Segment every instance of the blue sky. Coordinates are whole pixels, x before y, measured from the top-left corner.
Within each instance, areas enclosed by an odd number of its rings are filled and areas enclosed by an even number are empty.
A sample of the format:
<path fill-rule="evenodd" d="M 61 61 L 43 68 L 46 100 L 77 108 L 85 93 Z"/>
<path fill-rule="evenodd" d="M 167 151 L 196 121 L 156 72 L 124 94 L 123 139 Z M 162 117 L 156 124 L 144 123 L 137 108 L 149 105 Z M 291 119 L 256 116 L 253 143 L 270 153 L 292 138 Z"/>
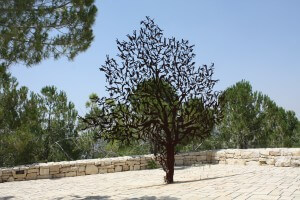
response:
<path fill-rule="evenodd" d="M 96 93 L 100 96 L 106 95 L 104 74 L 98 70 L 103 63 L 107 54 L 113 56 L 117 54 L 116 38 L 121 40 L 126 38 L 125 36 L 140 27 L 139 22 L 147 16 L 154 18 L 156 23 L 164 30 L 165 36 L 174 36 L 178 39 L 188 39 L 191 44 L 195 44 L 196 61 L 199 65 L 215 63 L 215 78 L 220 79 L 215 89 L 222 90 L 243 79 L 250 81 L 254 89 L 265 93 L 278 104 L 286 109 L 295 111 L 300 119 L 300 11 L 300 0 L 253 0 L 249 1 L 231 0 L 224 1 L 209 0 L 115 0 L 96 0 L 98 13 L 94 27 L 95 39 L 89 49 L 78 56 L 71 62 L 64 58 L 57 60 L 47 60 L 31 68 L 19 65 L 11 67 L 10 71 L 18 80 L 20 84 L 29 87 L 31 91 L 39 92 L 41 88 L 47 85 L 54 85 L 59 89 L 66 92 L 70 100 L 74 102 L 80 114 L 86 113 L 85 103 L 92 92 Z"/>

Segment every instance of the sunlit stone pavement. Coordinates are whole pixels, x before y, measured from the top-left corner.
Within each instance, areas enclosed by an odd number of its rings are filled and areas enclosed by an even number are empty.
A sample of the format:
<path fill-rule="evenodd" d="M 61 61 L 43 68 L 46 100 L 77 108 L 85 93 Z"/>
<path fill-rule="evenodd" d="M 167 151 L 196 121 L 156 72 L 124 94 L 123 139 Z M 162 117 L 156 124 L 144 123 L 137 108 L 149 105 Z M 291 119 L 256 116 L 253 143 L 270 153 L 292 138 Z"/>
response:
<path fill-rule="evenodd" d="M 58 200 L 65 199 L 108 199 L 145 199 L 149 200 L 164 199 L 218 199 L 222 200 L 231 199 L 247 199 L 251 200 L 266 199 L 300 200 L 300 168 L 261 166 L 218 165 L 204 165 L 206 166 L 183 167 L 176 167 L 174 179 L 176 183 L 167 185 L 163 183 L 164 172 L 160 169 L 122 172 L 116 173 L 102 174 L 55 179 L 49 179 L 26 181 L 0 183 L 0 200 L 21 199 L 54 199 Z"/>

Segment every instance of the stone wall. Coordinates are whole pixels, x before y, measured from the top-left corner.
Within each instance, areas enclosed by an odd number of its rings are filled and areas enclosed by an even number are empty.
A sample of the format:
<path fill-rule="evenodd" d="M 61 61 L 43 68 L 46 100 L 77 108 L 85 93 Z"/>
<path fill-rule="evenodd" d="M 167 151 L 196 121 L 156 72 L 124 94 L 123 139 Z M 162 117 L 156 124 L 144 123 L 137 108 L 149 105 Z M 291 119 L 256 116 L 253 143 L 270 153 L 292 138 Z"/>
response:
<path fill-rule="evenodd" d="M 110 173 L 133 170 L 140 170 L 148 168 L 148 163 L 152 161 L 156 162 L 159 167 L 159 165 L 153 155 L 142 155 L 140 156 L 130 156 L 111 158 L 70 161 L 42 163 L 34 164 L 30 165 L 18 166 L 11 168 L 0 168 L 0 182 L 28 180 L 43 179 L 79 176 L 102 173 Z M 175 156 L 175 166 L 188 166 L 198 164 L 205 164 L 209 163 L 216 164 L 229 164 L 252 165 L 269 165 L 279 167 L 300 167 L 300 148 L 270 148 L 266 149 L 233 149 L 211 150 L 198 152 L 182 153 Z"/>

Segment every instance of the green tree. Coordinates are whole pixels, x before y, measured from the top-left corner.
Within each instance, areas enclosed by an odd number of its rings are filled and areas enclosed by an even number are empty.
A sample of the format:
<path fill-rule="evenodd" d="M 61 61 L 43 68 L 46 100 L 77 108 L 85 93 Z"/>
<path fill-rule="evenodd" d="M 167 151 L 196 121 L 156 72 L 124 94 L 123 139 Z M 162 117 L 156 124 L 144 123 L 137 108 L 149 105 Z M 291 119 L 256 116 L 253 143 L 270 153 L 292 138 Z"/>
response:
<path fill-rule="evenodd" d="M 264 120 L 263 128 L 265 133 L 267 142 L 266 143 L 268 147 L 291 147 L 295 144 L 297 143 L 297 124 L 299 123 L 297 118 L 295 112 L 291 111 L 287 111 L 282 108 L 277 106 L 276 103 L 268 98 L 268 100 L 264 103 L 263 107 L 265 115 Z"/>
<path fill-rule="evenodd" d="M 91 158 L 110 157 L 130 155 L 136 155 L 149 154 L 149 144 L 145 142 L 136 141 L 131 143 L 130 145 L 124 144 L 119 141 L 108 142 L 102 139 L 98 134 L 99 130 L 98 127 L 94 127 L 80 132 L 79 137 L 77 141 L 77 147 L 81 152 L 82 158 Z M 102 111 L 97 102 L 98 97 L 94 92 L 89 96 L 89 100 L 86 104 L 86 108 L 89 110 L 85 117 L 88 118 L 92 118 L 96 117 L 100 115 Z M 80 130 L 85 126 L 84 121 L 80 120 L 79 123 Z M 84 119 L 81 116 L 80 119 Z"/>
<path fill-rule="evenodd" d="M 252 88 L 249 82 L 243 80 L 225 90 L 224 94 L 224 102 L 223 111 L 224 117 L 222 121 L 219 126 L 219 129 L 221 133 L 222 140 L 226 142 L 226 147 L 237 148 L 246 148 L 253 147 L 259 141 L 258 137 L 260 136 L 261 131 L 261 127 L 260 123 L 262 122 L 263 116 L 261 112 L 261 108 L 264 97 L 261 93 L 256 92 L 252 93 Z"/>
<path fill-rule="evenodd" d="M 136 140 L 141 140 L 155 144 L 158 148 L 158 158 L 166 174 L 165 179 L 166 183 L 173 183 L 175 150 L 177 145 L 186 140 L 191 140 L 194 138 L 205 138 L 209 136 L 215 124 L 219 119 L 219 106 L 217 100 L 219 93 L 213 91 L 214 86 L 217 81 L 212 78 L 213 72 L 213 65 L 209 67 L 205 65 L 197 67 L 193 61 L 195 55 L 193 52 L 193 45 L 189 45 L 188 41 L 184 40 L 179 41 L 174 38 L 165 38 L 162 31 L 148 16 L 147 19 L 141 22 L 142 26 L 139 32 L 134 31 L 132 35 L 128 35 L 128 41 L 117 41 L 119 51 L 119 57 L 122 61 L 120 65 L 115 59 L 107 58 L 106 63 L 99 69 L 105 73 L 108 83 L 107 90 L 110 94 L 110 98 L 102 98 L 97 100 L 101 111 L 99 115 L 91 117 L 87 116 L 84 120 L 89 128 L 95 127 L 99 128 L 99 136 L 107 140 L 119 140 L 126 144 Z"/>
<path fill-rule="evenodd" d="M 293 111 L 287 111 L 280 107 L 267 96 L 257 91 L 253 92 L 249 82 L 243 80 L 225 90 L 224 95 L 224 104 L 223 111 L 224 117 L 218 128 L 219 134 L 215 135 L 220 142 L 217 146 L 221 146 L 224 148 L 246 148 L 269 147 L 287 147 L 296 146 L 299 140 L 297 134 L 298 119 Z"/>
<path fill-rule="evenodd" d="M 78 152 L 74 152 L 75 147 L 76 143 L 76 139 L 78 135 L 77 128 L 77 116 L 78 114 L 73 103 L 68 101 L 67 97 L 65 92 L 58 92 L 56 87 L 52 86 L 47 86 L 41 89 L 41 107 L 43 119 L 42 125 L 43 127 L 43 132 L 44 152 L 43 156 L 45 160 L 50 161 L 54 161 L 75 159 L 79 157 Z"/>
<path fill-rule="evenodd" d="M 27 87 L 19 87 L 17 80 L 8 73 L 4 68 L 0 68 L 0 166 L 9 166 L 39 162 L 51 161 L 70 160 L 80 158 L 83 151 L 77 147 L 78 140 L 77 123 L 77 112 L 73 103 L 68 101 L 66 93 L 59 91 L 53 86 L 42 87 L 41 94 L 37 94 L 28 91 Z"/>
<path fill-rule="evenodd" d="M 10 166 L 20 164 L 25 164 L 35 162 L 39 160 L 41 148 L 39 137 L 42 129 L 41 126 L 41 119 L 39 114 L 38 101 L 38 96 L 33 93 L 28 94 L 28 89 L 25 87 L 18 88 L 18 82 L 10 74 L 6 72 L 4 68 L 0 68 L 0 166 Z"/>
<path fill-rule="evenodd" d="M 296 132 L 293 138 L 294 144 L 293 142 L 293 147 L 298 147 L 299 149 L 300 145 L 300 122 L 298 119 L 297 127 L 296 128 Z"/>
<path fill-rule="evenodd" d="M 40 62 L 44 59 L 51 57 L 58 58 L 62 55 L 72 59 L 79 53 L 85 51 L 90 45 L 93 38 L 92 26 L 94 23 L 97 10 L 94 4 L 94 0 L 52 0 L 48 1 L 42 0 L 2 0 L 0 4 L 0 64 L 7 66 L 16 63 L 20 63 L 31 66 Z"/>

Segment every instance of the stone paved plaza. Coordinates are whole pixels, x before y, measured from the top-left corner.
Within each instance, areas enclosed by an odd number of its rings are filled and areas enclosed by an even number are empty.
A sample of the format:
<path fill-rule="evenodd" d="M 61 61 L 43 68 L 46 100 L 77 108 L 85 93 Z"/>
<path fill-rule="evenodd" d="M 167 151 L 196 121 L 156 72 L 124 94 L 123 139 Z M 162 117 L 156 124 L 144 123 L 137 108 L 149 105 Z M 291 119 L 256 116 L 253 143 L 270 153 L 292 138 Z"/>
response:
<path fill-rule="evenodd" d="M 222 200 L 231 199 L 256 199 L 267 199 L 300 200 L 300 168 L 260 166 L 219 165 L 218 165 L 204 165 L 206 166 L 183 167 L 176 167 L 174 180 L 174 184 L 167 185 L 163 183 L 164 172 L 160 169 L 123 172 L 72 177 L 57 179 L 48 179 L 0 183 L 0 200 L 21 199 L 54 199 L 58 200 L 65 199 L 143 199 L 151 200 L 162 199 L 218 199 Z"/>

